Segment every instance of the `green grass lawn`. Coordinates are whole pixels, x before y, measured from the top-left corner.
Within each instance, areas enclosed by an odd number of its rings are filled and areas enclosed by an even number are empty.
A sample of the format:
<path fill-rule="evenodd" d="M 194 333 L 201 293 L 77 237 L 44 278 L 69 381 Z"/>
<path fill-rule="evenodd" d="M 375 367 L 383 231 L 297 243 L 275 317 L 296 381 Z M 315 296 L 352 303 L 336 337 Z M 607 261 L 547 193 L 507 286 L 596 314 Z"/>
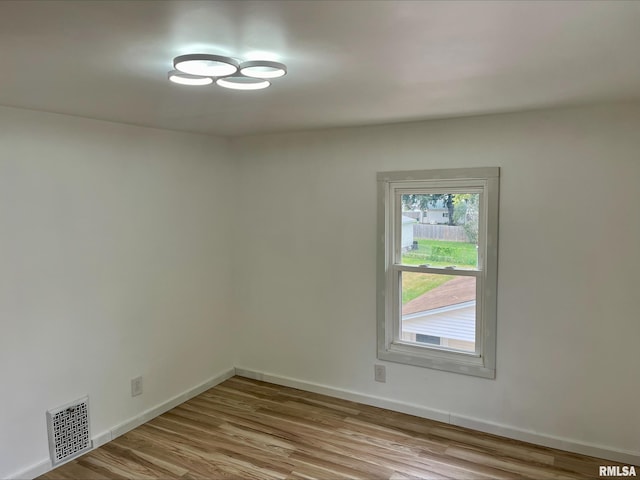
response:
<path fill-rule="evenodd" d="M 418 245 L 418 249 L 404 252 L 402 256 L 402 263 L 408 265 L 418 265 L 427 264 L 434 267 L 455 266 L 458 268 L 476 268 L 477 264 L 477 250 L 475 244 L 470 243 L 424 239 L 417 239 Z"/>
<path fill-rule="evenodd" d="M 404 252 L 402 256 L 402 263 L 406 265 L 422 265 L 427 264 L 434 267 L 456 266 L 458 268 L 477 268 L 477 250 L 475 244 L 461 242 L 443 241 L 427 239 L 418 239 L 418 249 Z M 404 272 L 402 279 L 402 304 L 406 303 L 441 285 L 455 277 L 450 275 L 411 273 Z"/>
<path fill-rule="evenodd" d="M 448 275 L 428 274 L 408 272 L 403 272 L 402 277 L 402 303 L 403 305 L 410 301 L 439 286 L 454 278 L 454 276 Z"/>

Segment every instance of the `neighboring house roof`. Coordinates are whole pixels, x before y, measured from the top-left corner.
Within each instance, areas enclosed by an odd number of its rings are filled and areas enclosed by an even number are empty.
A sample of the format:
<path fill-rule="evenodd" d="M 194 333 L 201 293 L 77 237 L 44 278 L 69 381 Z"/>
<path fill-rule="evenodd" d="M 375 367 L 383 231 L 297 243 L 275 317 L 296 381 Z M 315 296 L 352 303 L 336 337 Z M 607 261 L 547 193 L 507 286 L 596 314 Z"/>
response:
<path fill-rule="evenodd" d="M 415 223 L 418 221 L 414 218 L 402 215 L 402 224 Z"/>
<path fill-rule="evenodd" d="M 404 315 L 449 306 L 456 303 L 462 303 L 475 300 L 475 277 L 458 276 L 434 289 L 429 291 L 405 304 L 402 308 L 402 315 Z"/>
<path fill-rule="evenodd" d="M 402 331 L 408 332 L 467 341 L 475 342 L 475 277 L 465 277 L 455 278 L 426 293 L 404 305 L 402 309 Z"/>

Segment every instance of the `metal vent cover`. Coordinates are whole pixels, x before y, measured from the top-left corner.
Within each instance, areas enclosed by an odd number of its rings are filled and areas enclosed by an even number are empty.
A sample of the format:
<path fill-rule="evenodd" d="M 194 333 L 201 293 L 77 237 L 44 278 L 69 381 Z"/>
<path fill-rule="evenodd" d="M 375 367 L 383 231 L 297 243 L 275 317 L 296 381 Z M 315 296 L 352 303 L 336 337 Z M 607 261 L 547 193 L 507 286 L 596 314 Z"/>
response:
<path fill-rule="evenodd" d="M 51 461 L 54 466 L 78 456 L 90 450 L 92 445 L 89 422 L 89 400 L 87 396 L 78 400 L 52 410 L 46 411 Z"/>

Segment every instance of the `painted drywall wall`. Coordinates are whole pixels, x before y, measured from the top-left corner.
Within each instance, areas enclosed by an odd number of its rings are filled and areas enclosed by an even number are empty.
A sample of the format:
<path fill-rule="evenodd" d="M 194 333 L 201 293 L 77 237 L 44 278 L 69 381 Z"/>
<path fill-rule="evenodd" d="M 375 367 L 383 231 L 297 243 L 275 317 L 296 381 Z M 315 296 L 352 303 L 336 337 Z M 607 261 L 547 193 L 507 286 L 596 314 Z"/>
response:
<path fill-rule="evenodd" d="M 361 394 L 363 399 L 378 397 L 524 430 L 632 453 L 640 451 L 637 370 L 639 325 L 635 302 L 640 226 L 636 223 L 640 176 L 640 104 L 633 104 L 513 114 L 388 126 L 242 138 L 226 140 L 0 107 L 0 479 L 48 458 L 44 411 L 89 393 L 91 400 L 93 435 L 98 435 L 234 366 L 272 374 L 274 379 L 288 378 Z M 502 167 L 497 379 L 488 380 L 377 361 L 375 357 L 375 175 L 376 171 L 489 165 Z M 132 400 L 128 387 L 131 377 L 143 374 L 145 394 Z M 387 365 L 387 384 L 373 382 L 373 363 Z"/>
<path fill-rule="evenodd" d="M 231 143 L 240 169 L 239 210 L 249 213 L 236 223 L 236 309 L 240 351 L 236 367 L 420 406 L 525 431 L 630 453 L 640 452 L 640 383 L 638 379 L 640 325 L 637 304 L 640 233 L 638 210 L 640 202 L 640 103 L 510 114 L 389 126 L 237 138 Z M 479 166 L 501 166 L 497 379 L 491 380 L 397 364 L 376 361 L 376 237 L 376 171 Z M 387 364 L 387 383 L 373 382 L 374 363 Z"/>
<path fill-rule="evenodd" d="M 49 457 L 44 411 L 89 394 L 94 436 L 207 380 L 215 374 L 233 367 L 228 322 L 230 310 L 230 199 L 232 174 L 226 140 L 0 107 L 0 478 L 5 478 Z M 140 397 L 130 397 L 130 379 L 142 374 L 145 392 Z"/>

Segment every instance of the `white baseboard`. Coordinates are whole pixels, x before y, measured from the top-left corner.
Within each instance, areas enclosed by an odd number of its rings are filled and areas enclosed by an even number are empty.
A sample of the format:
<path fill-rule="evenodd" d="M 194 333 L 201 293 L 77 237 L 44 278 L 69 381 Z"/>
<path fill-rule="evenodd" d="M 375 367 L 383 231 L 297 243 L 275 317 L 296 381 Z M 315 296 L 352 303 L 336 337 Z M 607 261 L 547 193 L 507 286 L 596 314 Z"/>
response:
<path fill-rule="evenodd" d="M 27 468 L 18 472 L 7 477 L 7 479 L 14 480 L 30 480 L 43 474 L 51 470 L 52 467 L 50 459 L 47 459 L 34 464 Z"/>
<path fill-rule="evenodd" d="M 422 406 L 359 393 L 352 391 L 304 381 L 236 367 L 235 371 L 236 375 L 275 384 L 339 398 L 386 409 L 430 419 L 446 423 L 450 423 L 450 413 L 443 411 L 434 409 L 430 409 Z"/>
<path fill-rule="evenodd" d="M 232 368 L 213 377 L 199 385 L 137 415 L 116 426 L 111 429 L 111 439 L 114 439 L 143 424 L 179 405 L 220 383 L 232 377 L 235 373 L 235 369 Z"/>
<path fill-rule="evenodd" d="M 112 437 L 111 430 L 107 430 L 107 431 L 100 433 L 102 434 L 95 435 L 92 439 L 92 449 L 94 449 L 100 447 L 100 446 L 105 444 L 112 440 Z"/>
<path fill-rule="evenodd" d="M 110 429 L 92 437 L 92 450 L 101 446 L 135 428 L 145 423 L 207 390 L 232 377 L 235 373 L 235 369 L 231 368 L 180 394 L 117 425 Z M 45 459 L 23 470 L 8 476 L 7 478 L 13 480 L 30 480 L 51 470 L 52 466 L 50 459 Z"/>
<path fill-rule="evenodd" d="M 451 424 L 530 443 L 571 452 L 610 460 L 630 465 L 638 465 L 640 461 L 640 455 L 631 451 L 615 449 L 609 447 L 561 437 L 553 436 L 496 423 L 480 420 L 474 418 L 452 414 L 451 417 Z"/>
<path fill-rule="evenodd" d="M 413 415 L 475 430 L 544 446 L 615 461 L 631 465 L 640 465 L 640 456 L 636 452 L 613 449 L 605 446 L 587 443 L 526 430 L 502 424 L 495 423 L 440 410 L 428 408 L 424 406 L 333 387 L 243 368 L 233 368 L 219 374 L 196 386 L 93 437 L 92 440 L 94 449 L 143 424 L 235 375 L 352 401 Z M 7 477 L 12 480 L 30 480 L 51 470 L 51 461 L 47 458 Z"/>
<path fill-rule="evenodd" d="M 236 367 L 236 375 L 266 382 L 330 396 L 396 411 L 471 429 L 543 446 L 615 461 L 631 465 L 640 465 L 640 455 L 636 452 L 621 450 L 541 433 L 527 430 L 443 411 L 429 408 L 423 406 L 332 387 L 282 376 Z"/>

